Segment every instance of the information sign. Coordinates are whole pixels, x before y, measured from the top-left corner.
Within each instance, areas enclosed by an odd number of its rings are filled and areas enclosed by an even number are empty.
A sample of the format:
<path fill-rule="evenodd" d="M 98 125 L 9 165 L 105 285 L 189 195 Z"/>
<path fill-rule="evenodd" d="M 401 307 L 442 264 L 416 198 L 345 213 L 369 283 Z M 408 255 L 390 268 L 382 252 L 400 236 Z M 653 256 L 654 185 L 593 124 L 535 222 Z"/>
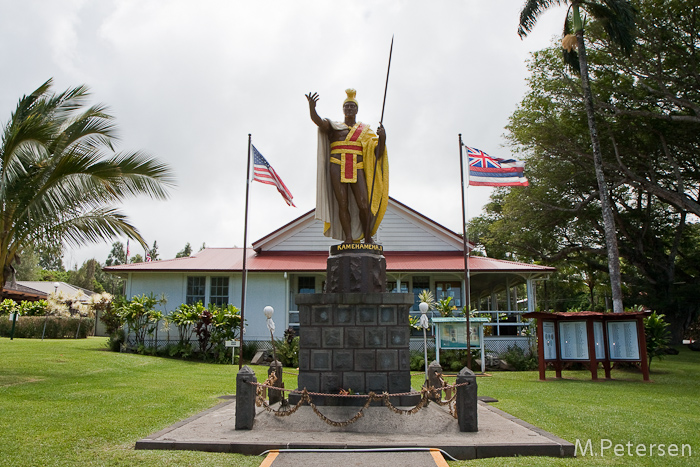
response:
<path fill-rule="evenodd" d="M 610 358 L 612 360 L 640 360 L 640 352 L 637 331 L 637 325 L 636 321 L 619 321 L 608 321 L 608 335 Z"/>
<path fill-rule="evenodd" d="M 596 360 L 605 360 L 605 350 L 604 345 L 605 345 L 603 333 L 603 321 L 594 321 L 593 324 L 594 335 L 595 347 L 595 356 Z"/>
<path fill-rule="evenodd" d="M 555 323 L 552 321 L 543 321 L 542 324 L 544 343 L 544 356 L 545 360 L 556 360 L 557 356 L 556 350 L 555 329 Z"/>
<path fill-rule="evenodd" d="M 440 324 L 439 328 L 440 348 L 464 349 L 467 348 L 466 327 L 463 320 L 462 322 L 457 322 L 453 323 L 445 322 Z M 470 343 L 471 347 L 480 347 L 480 342 L 478 329 L 479 327 L 478 323 L 470 324 L 471 333 L 470 338 Z"/>
<path fill-rule="evenodd" d="M 589 359 L 586 321 L 559 321 L 559 336 L 561 355 L 561 360 L 587 360 Z"/>

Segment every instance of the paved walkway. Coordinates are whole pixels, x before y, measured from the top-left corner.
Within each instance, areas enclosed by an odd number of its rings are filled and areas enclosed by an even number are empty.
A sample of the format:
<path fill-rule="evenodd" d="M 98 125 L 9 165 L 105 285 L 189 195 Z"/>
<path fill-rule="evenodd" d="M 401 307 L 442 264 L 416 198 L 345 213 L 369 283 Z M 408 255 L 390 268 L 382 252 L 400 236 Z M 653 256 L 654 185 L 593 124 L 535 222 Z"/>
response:
<path fill-rule="evenodd" d="M 279 453 L 276 451 L 269 453 L 259 467 L 297 467 L 301 465 L 305 467 L 325 467 L 332 466 L 355 467 L 399 466 L 422 467 L 449 467 L 439 450 L 418 452 L 360 452 L 343 453 L 337 452 L 283 452 Z"/>
<path fill-rule="evenodd" d="M 445 408 L 433 403 L 413 415 L 398 415 L 383 407 L 369 407 L 356 423 L 343 428 L 326 425 L 307 405 L 289 417 L 276 417 L 259 407 L 253 430 L 235 430 L 235 399 L 229 399 L 210 409 L 136 442 L 136 449 L 178 449 L 217 452 L 235 452 L 250 455 L 258 455 L 268 450 L 310 449 L 438 448 L 457 459 L 531 455 L 538 456 L 569 457 L 574 456 L 574 445 L 480 401 L 478 408 L 479 431 L 474 433 L 460 432 L 457 422 Z M 357 407 L 326 407 L 318 407 L 325 416 L 338 421 L 347 420 L 357 412 Z M 279 464 L 273 462 L 273 467 L 282 466 L 287 453 L 280 453 Z M 341 460 L 342 465 L 355 465 Z M 325 459 L 325 465 L 334 464 Z M 396 460 L 397 452 L 390 455 Z M 382 462 L 373 465 L 390 465 Z"/>

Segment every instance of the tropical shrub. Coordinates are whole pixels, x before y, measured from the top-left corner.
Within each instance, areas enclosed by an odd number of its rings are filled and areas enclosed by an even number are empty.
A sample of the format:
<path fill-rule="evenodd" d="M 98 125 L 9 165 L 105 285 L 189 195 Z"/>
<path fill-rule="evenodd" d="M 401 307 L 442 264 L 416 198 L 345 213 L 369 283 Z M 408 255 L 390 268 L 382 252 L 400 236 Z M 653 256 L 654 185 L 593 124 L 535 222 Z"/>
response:
<path fill-rule="evenodd" d="M 652 314 L 644 319 L 644 324 L 646 340 L 646 345 L 648 360 L 648 368 L 650 369 L 653 357 L 658 357 L 660 361 L 666 354 L 670 340 L 671 334 L 668 329 L 669 323 L 665 322 L 664 318 L 664 314 L 658 314 L 654 311 Z"/>
<path fill-rule="evenodd" d="M 454 312 L 457 308 L 451 304 L 453 297 L 446 297 L 448 298 L 441 299 L 435 304 L 435 309 L 439 311 L 442 317 L 454 317 Z"/>
<path fill-rule="evenodd" d="M 424 371 L 425 367 L 425 358 L 424 351 L 423 350 L 419 351 L 410 351 L 410 371 Z M 428 349 L 428 363 L 429 363 L 435 360 L 435 349 Z"/>
<path fill-rule="evenodd" d="M 18 307 L 15 301 L 8 299 L 4 299 L 0 304 L 0 316 L 4 316 L 9 315 L 18 311 Z"/>
<path fill-rule="evenodd" d="M 120 316 L 123 320 L 127 328 L 127 333 L 133 333 L 137 350 L 145 348 L 145 341 L 146 335 L 153 333 L 158 325 L 158 321 L 162 318 L 162 314 L 155 309 L 156 305 L 164 304 L 165 300 L 164 296 L 159 299 L 152 294 L 146 295 L 134 296 L 131 300 L 121 299 L 115 306 Z"/>
<path fill-rule="evenodd" d="M 194 331 L 194 327 L 201 313 L 205 309 L 201 302 L 196 303 L 198 304 L 187 305 L 189 304 L 180 304 L 170 315 L 170 321 L 175 324 L 178 330 L 179 338 L 179 345 L 182 346 L 189 345 L 192 335 Z"/>
<path fill-rule="evenodd" d="M 296 368 L 299 364 L 299 337 L 295 335 L 294 329 L 289 328 L 285 331 L 283 339 L 274 341 L 277 359 L 281 362 L 283 366 Z"/>
<path fill-rule="evenodd" d="M 47 313 L 48 302 L 45 300 L 40 300 L 36 301 L 22 301 L 19 306 L 19 311 L 21 315 L 26 316 L 43 316 Z"/>
<path fill-rule="evenodd" d="M 518 346 L 510 346 L 506 352 L 500 354 L 499 358 L 509 364 L 517 371 L 527 371 L 537 369 L 538 365 L 538 359 L 537 354 L 530 349 L 526 351 Z"/>

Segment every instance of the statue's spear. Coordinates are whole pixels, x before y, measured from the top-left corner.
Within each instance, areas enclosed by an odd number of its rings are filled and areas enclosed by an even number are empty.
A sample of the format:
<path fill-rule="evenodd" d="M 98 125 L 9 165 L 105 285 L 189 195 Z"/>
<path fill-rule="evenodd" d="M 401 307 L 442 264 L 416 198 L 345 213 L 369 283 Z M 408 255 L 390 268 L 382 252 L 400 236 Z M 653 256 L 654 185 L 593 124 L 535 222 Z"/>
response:
<path fill-rule="evenodd" d="M 372 184 L 369 202 L 369 208 L 371 227 L 369 230 L 370 232 L 373 230 L 376 217 L 373 217 L 371 213 L 375 182 L 378 161 L 382 154 L 379 154 L 375 159 L 374 167 L 373 171 Z M 380 120 L 380 127 L 383 123 L 383 119 L 385 107 L 388 84 L 392 53 L 393 51 L 393 46 L 394 36 L 392 35 L 388 65 L 382 109 Z"/>

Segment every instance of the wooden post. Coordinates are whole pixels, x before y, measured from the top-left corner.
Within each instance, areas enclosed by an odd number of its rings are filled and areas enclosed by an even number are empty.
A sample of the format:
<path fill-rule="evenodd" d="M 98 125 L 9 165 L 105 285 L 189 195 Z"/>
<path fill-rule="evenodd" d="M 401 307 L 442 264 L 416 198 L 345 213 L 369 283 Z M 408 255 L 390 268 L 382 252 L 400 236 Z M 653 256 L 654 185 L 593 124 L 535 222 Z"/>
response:
<path fill-rule="evenodd" d="M 598 362 L 596 358 L 596 354 L 594 333 L 593 320 L 591 316 L 586 319 L 586 324 L 588 340 L 589 366 L 591 372 L 592 380 L 598 380 L 597 372 Z"/>
<path fill-rule="evenodd" d="M 605 355 L 605 359 L 603 364 L 605 371 L 605 379 L 611 379 L 611 365 L 610 354 L 608 346 L 608 338 L 607 321 L 603 320 L 603 344 Z"/>
<path fill-rule="evenodd" d="M 542 382 L 546 380 L 546 367 L 544 347 L 545 341 L 544 343 L 543 321 L 540 317 L 537 322 L 537 328 L 536 328 L 538 344 L 538 356 L 539 378 Z"/>

